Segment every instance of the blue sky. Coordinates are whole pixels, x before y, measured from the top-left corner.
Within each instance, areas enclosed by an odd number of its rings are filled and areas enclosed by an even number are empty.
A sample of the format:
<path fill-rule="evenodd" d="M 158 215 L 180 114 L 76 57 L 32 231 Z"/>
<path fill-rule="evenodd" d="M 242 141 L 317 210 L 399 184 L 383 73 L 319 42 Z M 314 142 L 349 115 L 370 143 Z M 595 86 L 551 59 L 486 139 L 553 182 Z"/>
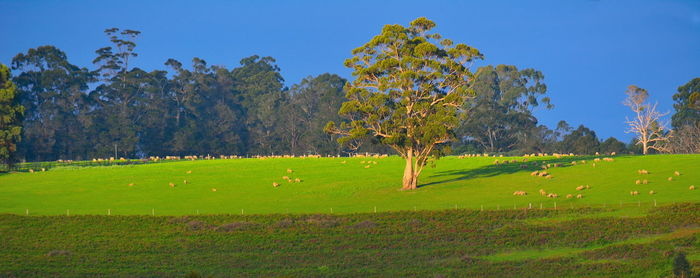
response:
<path fill-rule="evenodd" d="M 535 111 L 540 122 L 552 127 L 561 119 L 575 126 L 583 124 L 595 130 L 602 139 L 612 136 L 628 141 L 632 136 L 625 133 L 625 117 L 630 111 L 621 104 L 626 86 L 633 84 L 648 89 L 653 101 L 658 101 L 662 111 L 672 111 L 672 96 L 679 86 L 700 75 L 700 1 L 451 1 L 108 1 L 0 1 L 0 62 L 8 64 L 16 54 L 41 45 L 54 45 L 65 51 L 73 64 L 90 67 L 96 49 L 109 44 L 102 30 L 111 27 L 134 29 L 144 32 L 138 40 L 136 66 L 149 70 L 164 68 L 163 63 L 170 57 L 188 64 L 192 57 L 199 57 L 212 64 L 235 67 L 242 58 L 255 54 L 275 57 L 288 86 L 305 77 L 328 72 L 350 78 L 350 71 L 343 67 L 343 60 L 349 56 L 352 49 L 366 42 L 386 24 L 406 24 L 416 17 L 424 16 L 438 23 L 436 31 L 456 42 L 462 42 L 477 48 L 486 55 L 483 64 L 511 64 L 523 68 L 530 67 L 543 71 L 555 109 Z"/>

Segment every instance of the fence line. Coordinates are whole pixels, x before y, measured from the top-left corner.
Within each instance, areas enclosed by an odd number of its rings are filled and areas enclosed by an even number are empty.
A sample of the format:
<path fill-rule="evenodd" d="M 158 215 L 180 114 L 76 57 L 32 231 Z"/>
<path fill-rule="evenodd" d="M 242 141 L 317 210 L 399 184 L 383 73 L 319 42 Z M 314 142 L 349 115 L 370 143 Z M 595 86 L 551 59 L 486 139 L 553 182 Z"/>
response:
<path fill-rule="evenodd" d="M 615 205 L 610 206 L 606 203 L 594 204 L 586 204 L 576 205 L 572 203 L 568 206 L 558 206 L 556 202 L 546 203 L 540 203 L 540 206 L 533 206 L 532 203 L 520 204 L 521 206 L 514 204 L 513 209 L 506 205 L 504 210 L 500 204 L 488 205 L 473 205 L 472 207 L 452 205 L 447 205 L 443 207 L 425 207 L 419 210 L 418 206 L 414 206 L 403 209 L 390 208 L 383 210 L 378 206 L 369 207 L 369 213 L 402 212 L 436 211 L 443 210 L 457 210 L 481 212 L 509 211 L 565 210 L 585 209 L 613 209 L 639 207 L 643 207 L 650 208 L 657 207 L 660 205 L 655 198 L 653 201 L 643 202 L 639 201 L 635 202 L 619 202 Z M 21 212 L 9 214 L 32 216 L 37 215 L 105 215 L 110 216 L 115 215 L 119 215 L 119 209 L 113 210 L 113 208 L 101 209 L 77 209 L 74 207 L 63 210 L 57 210 L 51 213 L 47 214 L 46 210 L 42 210 L 37 214 L 30 213 L 38 210 L 27 208 Z M 263 211 L 256 213 L 246 209 L 241 209 L 237 212 L 220 212 L 210 213 L 207 215 L 232 215 L 236 214 L 243 215 L 288 214 L 290 214 L 289 208 L 280 208 L 278 212 Z M 187 215 L 200 215 L 200 209 L 167 209 L 158 214 L 164 216 Z M 135 209 L 125 209 L 127 213 L 121 215 L 147 215 L 156 216 L 156 208 L 149 210 L 145 210 L 141 213 L 134 213 Z M 337 207 L 330 207 L 330 214 L 348 214 L 363 213 L 358 210 L 349 209 L 345 212 L 336 210 Z M 292 214 L 329 214 L 328 210 L 323 211 L 292 212 Z M 90 212 L 88 213 L 80 213 L 81 210 Z M 101 213 L 95 213 L 101 210 Z"/>

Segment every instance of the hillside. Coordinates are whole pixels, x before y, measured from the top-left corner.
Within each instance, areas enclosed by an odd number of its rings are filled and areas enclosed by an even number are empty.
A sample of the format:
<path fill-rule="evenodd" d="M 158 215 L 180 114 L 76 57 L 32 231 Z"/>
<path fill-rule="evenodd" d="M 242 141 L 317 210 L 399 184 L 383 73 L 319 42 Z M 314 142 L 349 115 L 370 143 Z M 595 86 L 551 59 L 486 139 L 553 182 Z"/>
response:
<path fill-rule="evenodd" d="M 546 157 L 530 158 L 524 163 L 522 157 L 506 158 L 478 157 L 470 158 L 448 157 L 438 160 L 433 168 L 427 167 L 420 179 L 421 189 L 410 191 L 399 191 L 403 162 L 399 157 L 377 158 L 292 158 L 183 161 L 140 165 L 101 167 L 61 167 L 33 173 L 13 173 L 0 175 L 0 213 L 42 215 L 81 214 L 144 215 L 148 214 L 163 215 L 297 213 L 345 213 L 410 210 L 432 210 L 462 208 L 492 210 L 530 207 L 535 208 L 562 208 L 628 206 L 646 207 L 677 202 L 700 202 L 700 190 L 688 190 L 691 185 L 700 187 L 700 155 L 653 155 L 649 156 L 618 156 L 612 161 L 594 161 L 595 157 Z M 531 176 L 531 172 L 548 164 L 561 164 L 546 170 L 553 178 Z M 559 198 L 549 198 L 540 194 L 539 189 L 557 194 Z M 494 160 L 517 160 L 517 163 L 494 164 Z M 513 196 L 514 191 L 525 191 L 527 196 Z M 582 194 L 581 198 L 566 198 L 566 194 Z M 641 169 L 647 170 L 650 174 L 638 174 Z M 639 195 L 631 196 L 629 191 L 637 191 Z M 282 176 L 288 176 L 292 182 L 285 181 Z"/>

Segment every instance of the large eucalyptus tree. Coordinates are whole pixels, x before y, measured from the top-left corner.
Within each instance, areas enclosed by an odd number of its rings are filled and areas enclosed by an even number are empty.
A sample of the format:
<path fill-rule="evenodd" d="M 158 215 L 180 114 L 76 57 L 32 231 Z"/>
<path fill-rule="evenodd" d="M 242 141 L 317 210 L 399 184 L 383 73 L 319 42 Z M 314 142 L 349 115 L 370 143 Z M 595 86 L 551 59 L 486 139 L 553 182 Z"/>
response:
<path fill-rule="evenodd" d="M 338 125 L 333 122 L 328 123 L 325 131 L 341 135 L 338 141 L 342 143 L 364 137 L 374 137 L 381 143 L 392 147 L 406 162 L 403 178 L 403 189 L 415 189 L 418 185 L 418 178 L 429 159 L 436 159 L 445 154 L 449 146 L 449 142 L 454 139 L 453 129 L 459 124 L 457 113 L 467 97 L 474 93 L 469 87 L 474 78 L 470 68 L 472 62 L 482 58 L 482 54 L 476 49 L 462 43 L 456 44 L 436 33 L 429 32 L 437 25 L 432 21 L 422 17 L 411 22 L 409 26 L 393 25 L 386 25 L 379 34 L 364 45 L 353 50 L 353 57 L 346 60 L 345 65 L 353 70 L 354 79 L 346 85 L 348 101 L 342 104 L 339 114 L 349 120 Z"/>

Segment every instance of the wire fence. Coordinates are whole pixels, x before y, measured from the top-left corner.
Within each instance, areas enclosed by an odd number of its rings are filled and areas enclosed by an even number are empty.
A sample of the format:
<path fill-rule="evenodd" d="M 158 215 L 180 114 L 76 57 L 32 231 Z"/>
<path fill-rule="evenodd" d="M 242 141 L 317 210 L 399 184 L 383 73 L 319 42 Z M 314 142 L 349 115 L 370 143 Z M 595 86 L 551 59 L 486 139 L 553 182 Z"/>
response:
<path fill-rule="evenodd" d="M 299 210 L 299 208 L 279 208 L 275 209 L 251 208 L 245 208 L 225 210 L 204 208 L 200 209 L 158 208 L 143 209 L 125 208 L 106 208 L 102 209 L 90 208 L 69 208 L 61 209 L 53 208 L 49 209 L 45 208 L 35 209 L 27 208 L 20 210 L 0 212 L 9 214 L 31 216 L 49 216 L 62 215 L 66 216 L 87 215 L 139 215 L 162 216 L 203 215 L 276 215 L 293 214 L 297 215 L 306 214 L 329 214 L 336 215 L 366 213 L 388 213 L 451 210 L 470 212 L 521 211 L 525 212 L 543 210 L 559 210 L 564 212 L 585 209 L 598 210 L 603 213 L 608 211 L 612 212 L 622 209 L 651 209 L 672 203 L 658 203 L 654 200 L 652 201 L 625 202 L 597 204 L 576 204 L 572 202 L 564 203 L 552 202 L 524 203 L 489 205 L 472 205 L 466 206 L 457 204 L 440 206 L 417 206 L 401 208 L 394 207 L 388 208 L 383 208 L 379 206 L 372 206 L 362 210 L 355 207 L 329 207 L 325 210 Z"/>

